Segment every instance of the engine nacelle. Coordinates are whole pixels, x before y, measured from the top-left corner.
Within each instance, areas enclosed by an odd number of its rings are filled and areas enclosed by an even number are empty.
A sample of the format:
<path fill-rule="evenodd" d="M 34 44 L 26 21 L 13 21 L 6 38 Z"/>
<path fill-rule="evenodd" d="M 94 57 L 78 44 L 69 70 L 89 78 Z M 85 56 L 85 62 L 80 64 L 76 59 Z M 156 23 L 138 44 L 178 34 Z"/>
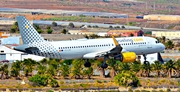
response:
<path fill-rule="evenodd" d="M 115 57 L 116 60 L 120 60 L 122 62 L 126 62 L 126 63 L 130 62 L 134 62 L 136 59 L 136 54 L 133 52 L 125 52 L 116 56 Z"/>

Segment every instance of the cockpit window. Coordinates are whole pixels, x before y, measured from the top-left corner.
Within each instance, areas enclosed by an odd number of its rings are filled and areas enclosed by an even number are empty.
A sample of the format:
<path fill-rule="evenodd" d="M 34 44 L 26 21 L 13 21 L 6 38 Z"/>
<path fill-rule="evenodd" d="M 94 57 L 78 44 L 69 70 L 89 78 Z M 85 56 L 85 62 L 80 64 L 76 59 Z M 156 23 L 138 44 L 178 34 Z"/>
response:
<path fill-rule="evenodd" d="M 159 43 L 159 41 L 154 41 L 157 43 Z"/>

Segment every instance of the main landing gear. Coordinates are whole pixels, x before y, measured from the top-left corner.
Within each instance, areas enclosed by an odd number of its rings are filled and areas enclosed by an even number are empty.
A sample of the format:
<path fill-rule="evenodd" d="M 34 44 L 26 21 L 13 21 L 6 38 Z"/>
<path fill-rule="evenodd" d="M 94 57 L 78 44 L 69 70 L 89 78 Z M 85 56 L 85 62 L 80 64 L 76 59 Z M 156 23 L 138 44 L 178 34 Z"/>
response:
<path fill-rule="evenodd" d="M 108 58 L 108 56 L 104 56 L 104 60 L 102 64 L 101 63 L 101 68 L 105 69 L 106 68 L 108 67 L 108 63 L 107 65 L 106 61 Z M 91 64 L 88 59 L 87 59 L 84 64 L 85 67 L 91 67 Z"/>
<path fill-rule="evenodd" d="M 91 64 L 88 59 L 87 59 L 84 64 L 85 67 L 91 67 Z"/>
<path fill-rule="evenodd" d="M 104 60 L 102 64 L 101 63 L 101 68 L 105 69 L 106 68 L 109 66 L 107 65 L 106 61 L 108 58 L 108 56 L 104 56 Z"/>
<path fill-rule="evenodd" d="M 145 65 L 149 64 L 149 61 L 146 61 L 147 57 L 146 56 L 148 55 L 144 54 L 143 53 L 144 60 L 144 64 L 147 64 Z"/>

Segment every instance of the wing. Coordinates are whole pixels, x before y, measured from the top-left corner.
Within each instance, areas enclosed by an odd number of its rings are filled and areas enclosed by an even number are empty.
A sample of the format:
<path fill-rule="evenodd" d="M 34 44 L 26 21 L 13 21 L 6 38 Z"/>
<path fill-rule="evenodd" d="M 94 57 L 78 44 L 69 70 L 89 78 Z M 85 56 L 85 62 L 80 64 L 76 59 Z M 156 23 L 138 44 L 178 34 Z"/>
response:
<path fill-rule="evenodd" d="M 114 40 L 115 47 L 111 49 L 97 52 L 89 53 L 84 55 L 83 58 L 94 58 L 98 57 L 109 56 L 114 57 L 114 56 L 119 54 L 123 51 L 127 51 L 121 47 L 121 46 L 114 37 L 115 36 L 112 36 L 113 42 Z"/>
<path fill-rule="evenodd" d="M 94 58 L 102 57 L 106 55 L 111 55 L 111 56 L 114 56 L 117 55 L 117 53 L 115 53 L 116 51 L 111 51 L 112 49 L 109 50 L 105 50 L 105 51 L 93 52 L 93 53 L 88 53 L 88 54 L 86 54 L 83 56 L 83 58 L 86 58 L 88 59 L 91 58 L 94 59 Z M 124 49 L 121 52 L 129 52 L 128 51 Z M 113 48 L 114 49 L 114 48 Z M 115 50 L 116 50 L 116 49 Z"/>
<path fill-rule="evenodd" d="M 115 47 L 108 51 L 106 51 L 104 55 L 110 56 L 113 57 L 116 55 L 120 54 L 121 53 L 123 48 L 121 46 L 114 37 L 113 35 L 112 38 L 114 42 Z"/>

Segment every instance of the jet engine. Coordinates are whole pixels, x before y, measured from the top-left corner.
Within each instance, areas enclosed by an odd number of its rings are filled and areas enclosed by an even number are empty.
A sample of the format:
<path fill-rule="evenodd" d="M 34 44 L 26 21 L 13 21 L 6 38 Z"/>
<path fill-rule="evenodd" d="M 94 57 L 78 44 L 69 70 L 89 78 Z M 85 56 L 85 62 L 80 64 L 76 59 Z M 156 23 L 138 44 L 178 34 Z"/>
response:
<path fill-rule="evenodd" d="M 119 54 L 114 57 L 116 61 L 117 60 L 121 60 L 119 61 L 127 63 L 130 62 L 134 62 L 136 59 L 136 54 L 133 52 L 124 52 L 120 54 Z"/>

